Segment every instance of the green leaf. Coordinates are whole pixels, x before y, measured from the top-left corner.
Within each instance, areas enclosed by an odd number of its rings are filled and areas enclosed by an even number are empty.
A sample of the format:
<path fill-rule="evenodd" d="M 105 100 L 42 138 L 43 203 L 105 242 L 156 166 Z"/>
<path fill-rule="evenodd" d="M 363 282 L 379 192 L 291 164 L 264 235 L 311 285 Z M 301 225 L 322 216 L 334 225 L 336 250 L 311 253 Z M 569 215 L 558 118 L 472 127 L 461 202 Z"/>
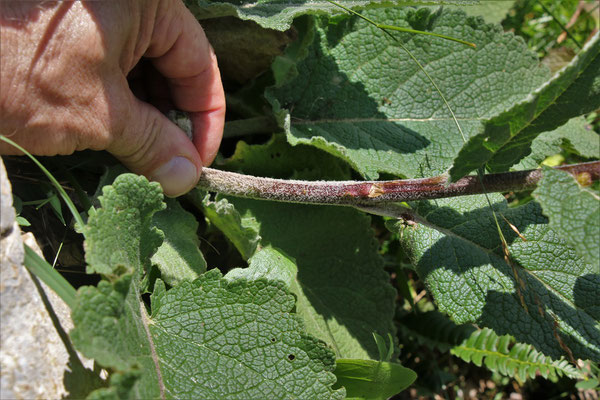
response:
<path fill-rule="evenodd" d="M 31 226 L 31 224 L 28 220 L 21 216 L 16 216 L 16 222 L 17 222 L 19 226 L 28 227 L 26 226 Z"/>
<path fill-rule="evenodd" d="M 75 306 L 72 312 L 74 328 L 70 333 L 73 344 L 87 357 L 93 359 L 104 368 L 110 368 L 127 375 L 134 373 L 140 378 L 135 385 L 131 385 L 130 398 L 158 398 L 161 392 L 161 386 L 155 363 L 152 356 L 156 345 L 146 329 L 149 322 L 145 306 L 140 300 L 138 286 L 132 283 L 133 275 L 127 274 L 114 279 L 112 283 L 101 281 L 97 287 L 87 286 L 78 289 Z"/>
<path fill-rule="evenodd" d="M 409 177 L 423 177 L 446 172 L 464 142 L 448 110 L 422 71 L 404 51 L 401 44 L 411 51 L 437 83 L 456 115 L 467 137 L 477 135 L 483 128 L 483 121 L 510 107 L 524 98 L 547 78 L 548 72 L 527 49 L 522 40 L 502 31 L 501 26 L 484 24 L 480 18 L 468 17 L 461 11 L 418 9 L 378 9 L 363 12 L 366 16 L 382 24 L 388 24 L 441 33 L 476 43 L 477 49 L 440 39 L 408 34 L 392 33 L 400 42 L 394 41 L 378 29 L 357 17 L 339 17 L 331 21 L 324 18 L 317 24 L 314 42 L 307 57 L 297 65 L 298 76 L 283 85 L 269 89 L 266 94 L 274 108 L 291 144 L 310 144 L 345 160 L 363 176 L 375 179 L 382 172 Z"/>
<path fill-rule="evenodd" d="M 239 248 L 247 248 L 254 243 L 247 238 L 260 237 L 260 243 L 247 271 L 235 270 L 226 277 L 243 276 L 248 278 L 262 275 L 285 282 L 297 297 L 296 310 L 305 321 L 307 332 L 330 344 L 338 356 L 350 358 L 377 358 L 378 350 L 372 336 L 373 331 L 385 337 L 389 333 L 394 334 L 393 319 L 395 292 L 389 283 L 389 276 L 383 269 L 383 262 L 377 251 L 378 245 L 374 239 L 369 217 L 350 208 L 307 206 L 230 198 L 226 200 L 217 196 L 216 204 L 235 205 L 229 211 L 237 216 L 222 231 Z M 279 138 L 275 138 L 265 145 L 240 145 L 236 154 L 244 153 L 244 163 L 241 157 L 235 156 L 224 166 L 246 173 L 267 176 L 277 175 L 284 178 L 279 169 L 284 160 L 290 160 L 290 164 L 283 169 L 294 178 L 309 179 L 343 172 L 332 157 L 327 157 L 321 162 L 322 151 L 304 145 L 300 150 L 301 157 L 293 156 L 296 149 L 285 143 Z M 253 260 L 258 257 L 271 259 L 269 271 L 255 270 Z M 212 212 L 206 205 L 194 200 L 212 222 Z M 254 233 L 246 237 L 237 233 L 246 231 Z M 268 264 L 265 259 L 262 265 Z"/>
<path fill-rule="evenodd" d="M 211 270 L 193 283 L 185 282 L 158 297 L 159 307 L 153 309 L 150 330 L 157 344 L 157 356 L 160 361 L 167 394 L 171 397 L 212 398 L 297 398 L 301 397 L 314 398 L 341 399 L 344 395 L 343 390 L 332 391 L 331 386 L 335 381 L 333 354 L 323 343 L 303 334 L 301 320 L 289 312 L 294 306 L 294 297 L 285 289 L 283 284 L 262 280 L 252 281 L 236 280 L 228 284 L 217 270 Z"/>
<path fill-rule="evenodd" d="M 511 377 L 518 377 L 522 383 L 529 378 L 534 379 L 539 375 L 545 378 L 555 381 L 558 377 L 565 376 L 572 378 L 583 378 L 584 374 L 563 358 L 559 360 L 554 360 L 538 352 L 530 345 L 522 343 L 514 343 L 514 339 L 510 335 L 498 336 L 491 329 L 485 328 L 475 332 L 460 344 L 452 348 L 451 353 L 468 362 L 472 362 L 478 366 L 484 365 L 490 370 Z"/>
<path fill-rule="evenodd" d="M 295 260 L 291 259 L 282 252 L 269 246 L 267 246 L 255 253 L 249 260 L 249 264 L 247 268 L 236 268 L 229 271 L 225 276 L 226 279 L 232 281 L 237 279 L 256 280 L 261 278 L 276 281 L 281 281 L 288 287 L 292 286 L 296 279 L 297 271 Z"/>
<path fill-rule="evenodd" d="M 242 216 L 242 226 L 258 228 L 262 245 L 275 247 L 279 252 L 266 252 L 263 256 L 269 255 L 273 264 L 287 272 L 278 271 L 287 275 L 293 267 L 289 264 L 294 260 L 297 267 L 297 274 L 289 287 L 297 298 L 296 311 L 304 320 L 309 333 L 330 344 L 338 357 L 373 358 L 378 357 L 378 350 L 372 336 L 373 331 L 383 335 L 394 334 L 393 318 L 395 292 L 389 283 L 389 276 L 384 270 L 370 226 L 370 218 L 354 210 L 340 207 L 310 206 L 295 205 L 231 198 L 230 200 Z"/>
<path fill-rule="evenodd" d="M 206 270 L 206 262 L 198 247 L 200 242 L 197 236 L 198 223 L 192 214 L 185 211 L 175 199 L 167 199 L 167 208 L 155 214 L 152 221 L 152 225 L 164 233 L 165 239 L 151 259 L 152 263 L 157 265 L 161 273 L 162 279 L 170 285 L 175 286 L 184 280 L 190 281 L 195 279 Z"/>
<path fill-rule="evenodd" d="M 578 255 L 582 257 L 586 262 L 595 267 L 595 273 L 600 273 L 600 194 L 593 189 L 581 187 L 571 175 L 565 172 L 544 167 L 542 179 L 533 194 L 542 206 L 543 212 L 549 219 L 549 224 L 559 236 L 573 247 Z"/>
<path fill-rule="evenodd" d="M 154 203 L 145 206 L 157 213 L 150 219 L 143 219 L 133 211 L 125 214 L 119 210 L 131 208 L 137 201 L 122 195 L 114 204 L 107 204 L 102 196 L 97 196 L 104 209 L 99 215 L 91 215 L 87 226 L 92 228 L 91 234 L 85 231 L 86 239 L 86 255 L 90 271 L 104 274 L 108 274 L 106 267 L 102 266 L 102 262 L 97 263 L 93 257 L 101 259 L 107 254 L 115 252 L 114 256 L 122 261 L 113 264 L 129 265 L 135 269 L 137 265 L 132 257 L 138 247 L 142 252 L 141 261 L 149 254 L 153 254 L 150 262 L 145 261 L 143 272 L 148 272 L 151 264 L 156 265 L 161 272 L 163 280 L 173 287 L 183 280 L 193 280 L 206 270 L 206 263 L 198 248 L 199 241 L 196 233 L 198 224 L 194 217 L 183 209 L 175 199 L 167 199 L 167 208 L 162 202 L 162 193 L 159 197 Z M 127 188 L 130 180 L 139 180 L 135 189 L 123 189 L 124 194 L 127 190 L 139 190 L 139 195 L 150 199 L 162 190 L 154 183 L 152 188 L 144 188 L 144 178 L 133 175 L 125 179 L 124 168 L 119 165 L 108 169 L 103 176 L 99 187 L 111 191 L 115 187 Z M 111 218 L 114 225 L 105 227 L 101 230 L 95 229 L 97 218 Z M 143 239 L 138 242 L 132 235 L 136 232 L 146 232 L 148 225 L 153 227 L 148 233 L 149 240 Z M 127 226 L 126 232 L 116 232 L 112 226 Z M 116 180 L 120 175 L 124 180 L 117 184 Z M 106 217 L 105 213 L 112 213 L 112 217 Z M 99 265 L 101 269 L 91 271 Z"/>
<path fill-rule="evenodd" d="M 57 194 L 53 194 L 51 191 L 47 200 L 51 207 L 54 213 L 64 226 L 66 226 L 66 224 L 64 218 L 62 214 L 62 208 L 60 200 Z"/>
<path fill-rule="evenodd" d="M 509 11 L 513 6 L 515 2 L 514 0 L 485 0 L 477 4 L 462 6 L 448 6 L 449 9 L 455 9 L 459 8 L 465 11 L 470 16 L 482 16 L 487 23 L 500 23 L 507 15 Z"/>
<path fill-rule="evenodd" d="M 234 171 L 244 170 L 251 174 L 259 176 L 269 176 L 275 178 L 287 178 L 301 175 L 302 179 L 319 179 L 342 180 L 350 178 L 349 169 L 345 163 L 325 152 L 315 149 L 311 146 L 302 145 L 291 147 L 287 142 L 283 134 L 275 134 L 267 143 L 260 145 L 250 145 L 242 141 L 238 142 L 234 155 L 225 161 L 223 168 Z"/>
<path fill-rule="evenodd" d="M 500 218 L 500 223 L 507 241 L 512 262 L 510 266 L 505 260 L 496 226 L 484 196 L 470 196 L 461 198 L 419 202 L 414 204 L 414 216 L 419 225 L 405 228 L 401 223 L 389 224 L 390 229 L 400 232 L 402 245 L 442 311 L 447 312 L 457 324 L 471 322 L 493 329 L 497 334 L 512 334 L 517 341 L 531 344 L 539 351 L 556 359 L 563 355 L 566 348 L 577 358 L 600 360 L 600 301 L 591 288 L 600 286 L 600 275 L 596 274 L 597 266 L 587 264 L 551 226 L 542 214 L 540 205 L 534 201 L 516 208 L 509 208 L 501 195 L 490 195 L 496 213 L 509 221 L 527 241 L 525 241 Z"/>
<path fill-rule="evenodd" d="M 74 306 L 76 292 L 72 285 L 55 269 L 41 257 L 28 245 L 24 242 L 23 247 L 24 256 L 23 263 L 27 269 L 50 288 L 63 300 L 65 304 L 71 308 Z"/>
<path fill-rule="evenodd" d="M 388 334 L 388 338 L 389 346 L 383 337 L 377 333 L 373 333 L 373 337 L 375 341 L 378 348 L 379 354 L 379 361 L 383 361 L 387 362 L 391 360 L 394 352 L 394 341 L 391 335 L 392 334 Z"/>
<path fill-rule="evenodd" d="M 402 391 L 412 384 L 417 377 L 415 372 L 396 363 L 385 362 L 370 360 L 348 359 L 337 359 L 335 373 L 337 377 L 337 382 L 335 387 L 345 387 L 348 399 L 377 399 L 384 400 Z"/>
<path fill-rule="evenodd" d="M 294 299 L 281 284 L 262 280 L 250 282 L 241 280 L 227 283 L 217 270 L 212 270 L 193 282 L 184 281 L 178 286 L 153 297 L 152 316 L 148 317 L 131 281 L 130 274 L 112 284 L 101 282 L 97 288 L 87 287 L 80 291 L 73 317 L 76 327 L 72 334 L 73 341 L 84 354 L 97 360 L 103 367 L 116 369 L 120 373 L 139 370 L 139 379 L 133 387 L 128 398 L 184 397 L 197 398 L 278 398 L 297 397 L 342 399 L 344 391 L 330 389 L 334 381 L 334 357 L 324 344 L 302 333 L 301 321 L 290 312 L 294 304 Z"/>
<path fill-rule="evenodd" d="M 158 183 L 148 183 L 146 178 L 132 174 L 123 174 L 118 177 L 111 186 L 105 186 L 102 190 L 103 195 L 98 198 L 102 207 L 89 217 L 88 222 L 84 229 L 87 269 L 88 273 L 99 273 L 107 276 L 112 275 L 118 276 L 127 271 L 131 272 L 136 271 L 141 275 L 149 270 L 151 256 L 162 243 L 164 236 L 157 228 L 152 228 L 152 214 L 165 208 L 161 188 Z"/>
<path fill-rule="evenodd" d="M 532 141 L 530 154 L 512 168 L 516 170 L 535 169 L 548 157 L 560 153 L 565 149 L 582 157 L 589 158 L 600 158 L 600 138 L 598 134 L 594 132 L 590 125 L 586 123 L 585 118 L 579 117 L 571 120 L 564 125 L 550 132 L 545 132 L 541 134 Z"/>
<path fill-rule="evenodd" d="M 250 258 L 257 249 L 260 238 L 258 230 L 253 227 L 244 227 L 241 223 L 241 217 L 233 205 L 226 199 L 220 199 L 216 201 L 211 200 L 211 195 L 203 191 L 195 190 L 191 192 L 190 196 L 194 204 L 201 209 L 208 220 L 226 235 L 244 259 Z"/>
<path fill-rule="evenodd" d="M 156 240 L 156 229 L 150 225 L 153 214 L 162 208 L 162 195 L 155 184 L 142 177 L 127 174 L 117 178 L 112 186 L 104 187 L 101 207 L 85 229 L 86 241 L 93 249 L 90 260 L 102 266 L 91 265 L 89 269 L 107 271 L 112 281 L 101 281 L 97 287 L 83 287 L 79 289 L 72 317 L 75 326 L 70 336 L 78 349 L 104 367 L 112 370 L 111 387 L 93 392 L 90 398 L 300 398 L 298 397 L 342 399 L 345 391 L 330 388 L 334 381 L 334 355 L 323 343 L 305 333 L 300 319 L 290 312 L 294 306 L 294 299 L 283 283 L 260 279 L 252 281 L 240 279 L 228 283 L 217 270 L 208 271 L 193 282 L 185 281 L 167 291 L 162 280 L 157 280 L 151 300 L 151 314 L 140 296 L 141 273 L 136 270 L 147 265 L 152 254 L 139 249 L 139 236 Z M 131 242 L 137 246 L 121 247 L 135 252 L 117 257 L 104 250 L 107 241 L 98 241 L 99 236 L 112 232 L 112 242 Z"/>
<path fill-rule="evenodd" d="M 184 0 L 187 6 L 198 19 L 203 19 L 227 16 L 235 16 L 244 20 L 251 20 L 266 28 L 276 29 L 281 31 L 289 29 L 294 18 L 307 14 L 332 14 L 345 12 L 339 8 L 325 1 L 317 2 L 302 0 L 262 0 L 220 1 L 198 0 Z M 396 6 L 422 4 L 464 4 L 477 3 L 477 0 L 391 0 L 345 0 L 343 5 L 353 8 L 376 7 L 398 5 Z"/>
<path fill-rule="evenodd" d="M 450 172 L 452 180 L 456 180 L 487 163 L 491 170 L 505 170 L 529 154 L 532 141 L 542 132 L 553 130 L 562 125 L 572 118 L 596 110 L 600 105 L 600 34 L 597 33 L 586 45 L 582 51 L 564 68 L 557 73 L 551 80 L 545 83 L 523 101 L 487 121 L 483 132 L 471 138 L 458 155 Z"/>
<path fill-rule="evenodd" d="M 594 389 L 598 390 L 599 385 L 600 387 L 600 382 L 596 379 L 589 379 L 589 380 L 577 382 L 576 387 L 577 388 L 583 390 L 589 390 Z"/>
<path fill-rule="evenodd" d="M 400 329 L 402 341 L 415 341 L 432 349 L 444 352 L 450 350 L 452 354 L 480 366 L 484 363 L 487 368 L 502 375 L 512 377 L 518 377 L 524 382 L 528 376 L 533 378 L 539 374 L 543 377 L 553 379 L 562 375 L 574 378 L 582 377 L 582 372 L 563 359 L 556 361 L 538 352 L 530 345 L 523 343 L 517 343 L 513 337 L 509 335 L 499 337 L 492 330 L 485 328 L 478 330 L 472 324 L 457 325 L 446 316 L 436 311 L 417 314 L 412 313 L 404 316 L 400 319 Z"/>

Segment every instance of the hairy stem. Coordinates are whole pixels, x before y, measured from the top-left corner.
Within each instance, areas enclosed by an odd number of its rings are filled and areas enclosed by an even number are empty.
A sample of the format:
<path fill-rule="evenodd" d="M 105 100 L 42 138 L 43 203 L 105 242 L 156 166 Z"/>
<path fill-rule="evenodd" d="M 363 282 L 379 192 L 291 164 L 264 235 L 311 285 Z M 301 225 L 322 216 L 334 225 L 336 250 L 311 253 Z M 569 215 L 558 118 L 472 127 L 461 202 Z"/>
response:
<path fill-rule="evenodd" d="M 442 198 L 495 192 L 520 191 L 534 188 L 543 175 L 541 169 L 483 175 L 481 178 L 475 175 L 465 177 L 454 183 L 448 184 L 448 176 L 440 176 L 431 178 L 384 181 L 308 181 L 275 179 L 258 177 L 208 168 L 204 168 L 198 188 L 234 196 L 277 201 L 313 204 L 345 205 L 365 209 L 386 203 Z M 586 181 L 600 181 L 600 161 L 556 167 L 575 176 L 586 174 Z"/>

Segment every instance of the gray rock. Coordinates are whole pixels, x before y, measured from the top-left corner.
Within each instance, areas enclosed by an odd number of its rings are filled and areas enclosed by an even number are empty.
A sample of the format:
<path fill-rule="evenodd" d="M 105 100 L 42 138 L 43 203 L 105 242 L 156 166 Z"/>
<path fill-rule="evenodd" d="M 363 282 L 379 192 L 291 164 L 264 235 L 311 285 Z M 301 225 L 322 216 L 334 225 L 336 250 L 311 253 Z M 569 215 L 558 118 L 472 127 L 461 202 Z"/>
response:
<path fill-rule="evenodd" d="M 21 236 L 21 232 L 15 220 L 15 212 L 12 206 L 12 196 L 11 189 L 2 160 L 0 158 L 1 209 L 0 268 L 0 399 L 59 399 L 64 397 L 77 398 L 85 397 L 90 390 L 102 384 L 98 372 L 93 372 L 93 362 L 82 358 L 73 348 L 67 333 L 72 327 L 69 307 L 50 289 L 29 273 L 23 264 L 24 259 L 23 238 L 28 245 L 41 253 L 31 234 Z"/>

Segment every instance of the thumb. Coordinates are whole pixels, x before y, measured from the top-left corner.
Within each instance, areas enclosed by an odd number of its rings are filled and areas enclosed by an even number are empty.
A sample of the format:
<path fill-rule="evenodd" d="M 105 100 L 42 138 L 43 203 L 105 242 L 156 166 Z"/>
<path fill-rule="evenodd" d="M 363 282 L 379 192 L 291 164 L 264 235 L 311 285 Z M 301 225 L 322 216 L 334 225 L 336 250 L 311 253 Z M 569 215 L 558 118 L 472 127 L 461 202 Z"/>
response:
<path fill-rule="evenodd" d="M 107 150 L 133 172 L 144 175 L 149 179 L 160 183 L 165 194 L 170 197 L 175 197 L 186 193 L 194 187 L 198 181 L 202 171 L 202 161 L 194 145 L 182 130 L 150 104 L 143 102 L 132 96 L 132 101 L 129 118 L 121 134 L 115 138 Z"/>

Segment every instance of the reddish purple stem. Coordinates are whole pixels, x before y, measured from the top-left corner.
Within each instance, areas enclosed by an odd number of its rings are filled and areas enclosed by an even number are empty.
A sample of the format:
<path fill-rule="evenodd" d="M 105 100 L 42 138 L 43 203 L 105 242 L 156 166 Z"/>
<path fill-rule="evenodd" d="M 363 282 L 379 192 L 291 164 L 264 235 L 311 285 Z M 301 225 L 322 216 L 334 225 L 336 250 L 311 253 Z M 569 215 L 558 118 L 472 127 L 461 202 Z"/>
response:
<path fill-rule="evenodd" d="M 467 176 L 454 183 L 448 184 L 448 176 L 440 176 L 431 178 L 383 181 L 304 181 L 263 178 L 208 168 L 204 168 L 198 187 L 207 190 L 235 196 L 288 202 L 358 206 L 365 206 L 383 203 L 409 201 L 450 197 L 497 192 L 520 191 L 534 188 L 542 175 L 542 169 L 484 175 L 482 180 L 477 176 Z M 596 181 L 600 179 L 600 161 L 555 167 L 577 177 L 584 173 L 586 181 Z"/>

